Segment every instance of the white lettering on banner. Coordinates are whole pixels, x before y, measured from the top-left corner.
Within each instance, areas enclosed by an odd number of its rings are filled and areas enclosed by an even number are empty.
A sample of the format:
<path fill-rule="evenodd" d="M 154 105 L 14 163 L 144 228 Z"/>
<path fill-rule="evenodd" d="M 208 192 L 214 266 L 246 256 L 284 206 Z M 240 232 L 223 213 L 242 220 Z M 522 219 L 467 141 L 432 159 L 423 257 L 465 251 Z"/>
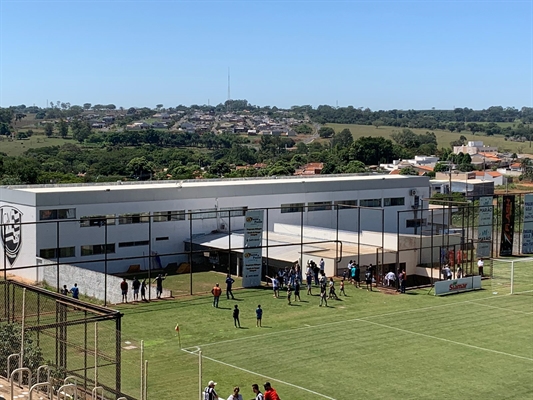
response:
<path fill-rule="evenodd" d="M 479 198 L 479 219 L 478 234 L 477 257 L 490 257 L 493 225 L 493 200 L 492 196 L 487 196 Z"/>
<path fill-rule="evenodd" d="M 476 290 L 477 289 L 481 289 L 481 276 L 477 275 L 474 276 L 452 280 L 448 280 L 436 282 L 434 286 L 435 291 L 435 295 L 440 295 L 460 292 Z"/>
<path fill-rule="evenodd" d="M 242 281 L 243 287 L 255 287 L 260 286 L 262 273 L 262 245 L 263 223 L 264 210 L 248 210 L 245 214 L 244 230 L 245 228 L 244 237 L 243 264 Z"/>
<path fill-rule="evenodd" d="M 533 194 L 526 194 L 524 198 L 524 218 L 523 222 L 522 243 L 522 254 L 533 254 Z"/>

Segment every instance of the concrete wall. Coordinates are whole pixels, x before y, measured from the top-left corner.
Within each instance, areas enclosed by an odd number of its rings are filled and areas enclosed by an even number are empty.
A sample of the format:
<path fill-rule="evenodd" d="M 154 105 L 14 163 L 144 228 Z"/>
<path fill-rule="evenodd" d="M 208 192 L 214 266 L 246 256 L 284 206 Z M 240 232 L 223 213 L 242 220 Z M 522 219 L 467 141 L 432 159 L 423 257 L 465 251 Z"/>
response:
<path fill-rule="evenodd" d="M 99 300 L 104 301 L 105 274 L 87 269 L 66 264 L 60 264 L 60 280 L 59 284 L 61 289 L 65 284 L 69 290 L 77 283 L 80 290 L 80 295 L 91 297 Z M 50 286 L 57 289 L 56 285 L 57 281 L 57 265 L 52 261 L 40 258 L 37 258 L 37 264 L 41 265 L 38 271 L 37 282 L 45 282 Z M 107 275 L 107 302 L 111 304 L 116 304 L 122 302 L 122 293 L 120 287 L 123 278 Z M 133 291 L 132 284 L 133 280 L 127 280 L 129 286 L 128 295 L 128 301 L 133 301 Z M 149 285 L 151 288 L 151 298 L 156 298 L 156 290 L 155 285 Z M 163 288 L 162 297 L 171 297 L 171 291 Z M 145 296 L 148 298 L 148 291 Z"/>

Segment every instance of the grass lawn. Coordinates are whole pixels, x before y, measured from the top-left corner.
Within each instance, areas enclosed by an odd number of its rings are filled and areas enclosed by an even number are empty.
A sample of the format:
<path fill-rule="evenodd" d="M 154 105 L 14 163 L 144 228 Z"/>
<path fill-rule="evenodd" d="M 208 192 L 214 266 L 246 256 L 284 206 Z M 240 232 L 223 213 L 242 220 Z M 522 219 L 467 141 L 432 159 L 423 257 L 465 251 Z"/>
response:
<path fill-rule="evenodd" d="M 122 343 L 138 348 L 122 351 L 123 391 L 139 398 L 140 340 L 144 340 L 145 357 L 148 361 L 148 399 L 198 398 L 198 348 L 203 352 L 203 388 L 210 379 L 218 382 L 217 390 L 221 398 L 228 398 L 234 385 L 239 385 L 244 398 L 252 398 L 251 385 L 269 380 L 283 399 L 327 399 L 350 400 L 356 397 L 371 399 L 459 399 L 524 399 L 533 397 L 533 298 L 532 294 L 511 296 L 493 293 L 491 280 L 485 280 L 485 290 L 436 298 L 426 290 L 410 291 L 405 295 L 366 291 L 347 285 L 347 297 L 329 301 L 329 307 L 319 307 L 318 289 L 313 286 L 313 297 L 301 293 L 302 301 L 289 306 L 285 297 L 273 298 L 271 288 L 235 290 L 236 300 L 227 300 L 223 292 L 219 308 L 213 308 L 211 294 L 146 303 L 118 306 L 124 314 L 122 325 Z M 222 280 L 220 274 L 209 272 L 194 280 L 208 287 Z M 233 327 L 232 310 L 236 303 L 240 307 L 242 329 Z M 255 311 L 258 303 L 264 308 L 263 328 L 256 328 Z M 179 288 L 182 284 L 170 277 L 166 281 L 167 286 Z M 177 322 L 180 326 L 182 350 L 174 328 Z"/>
<path fill-rule="evenodd" d="M 415 133 L 419 134 L 431 131 L 435 133 L 439 148 L 444 147 L 450 147 L 450 142 L 454 141 L 459 139 L 461 135 L 465 136 L 469 141 L 483 141 L 484 145 L 497 147 L 502 151 L 506 152 L 529 153 L 533 153 L 533 148 L 529 148 L 529 142 L 516 142 L 506 141 L 504 136 L 500 135 L 492 136 L 479 135 L 474 135 L 466 131 L 460 133 L 443 130 L 415 129 L 410 129 Z M 377 128 L 367 125 L 345 124 L 327 124 L 325 125 L 333 128 L 337 133 L 348 127 L 352 133 L 354 139 L 364 136 L 384 137 L 390 139 L 390 135 L 395 131 L 399 131 L 403 128 L 384 126 Z"/>
<path fill-rule="evenodd" d="M 0 152 L 3 152 L 10 156 L 19 156 L 27 150 L 31 148 L 39 148 L 51 146 L 60 146 L 66 143 L 70 143 L 77 144 L 77 142 L 71 139 L 63 139 L 58 137 L 54 137 L 48 138 L 43 135 L 35 135 L 35 134 L 26 140 L 17 140 L 11 141 L 4 137 L 0 137 Z"/>

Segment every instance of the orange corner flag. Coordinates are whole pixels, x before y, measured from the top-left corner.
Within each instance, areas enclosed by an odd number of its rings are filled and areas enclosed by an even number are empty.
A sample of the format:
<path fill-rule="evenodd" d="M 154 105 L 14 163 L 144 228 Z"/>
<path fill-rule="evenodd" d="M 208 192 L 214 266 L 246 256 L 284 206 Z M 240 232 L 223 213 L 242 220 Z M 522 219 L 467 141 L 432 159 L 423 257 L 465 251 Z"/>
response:
<path fill-rule="evenodd" d="M 179 332 L 180 328 L 179 330 L 179 324 L 177 324 L 175 328 L 175 331 Z"/>

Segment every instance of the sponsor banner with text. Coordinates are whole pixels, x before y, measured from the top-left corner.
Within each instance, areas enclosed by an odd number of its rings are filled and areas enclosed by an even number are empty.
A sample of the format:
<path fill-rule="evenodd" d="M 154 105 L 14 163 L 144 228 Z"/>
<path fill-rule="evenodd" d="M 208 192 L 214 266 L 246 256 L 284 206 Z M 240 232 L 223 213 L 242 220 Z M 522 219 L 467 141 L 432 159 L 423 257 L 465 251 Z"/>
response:
<path fill-rule="evenodd" d="M 435 295 L 440 295 L 474 290 L 481 289 L 481 276 L 478 275 L 474 276 L 457 279 L 441 281 L 435 283 L 434 287 L 435 291 Z"/>
<path fill-rule="evenodd" d="M 493 196 L 488 196 L 479 198 L 479 219 L 478 234 L 477 257 L 491 257 L 491 252 L 492 233 L 493 225 Z"/>
<path fill-rule="evenodd" d="M 243 264 L 242 279 L 243 287 L 256 287 L 261 285 L 262 267 L 262 244 L 263 222 L 264 210 L 248 210 L 245 215 L 244 229 L 245 227 L 244 237 Z"/>
<path fill-rule="evenodd" d="M 524 218 L 523 222 L 522 251 L 523 254 L 533 254 L 533 194 L 526 194 L 524 198 Z"/>

